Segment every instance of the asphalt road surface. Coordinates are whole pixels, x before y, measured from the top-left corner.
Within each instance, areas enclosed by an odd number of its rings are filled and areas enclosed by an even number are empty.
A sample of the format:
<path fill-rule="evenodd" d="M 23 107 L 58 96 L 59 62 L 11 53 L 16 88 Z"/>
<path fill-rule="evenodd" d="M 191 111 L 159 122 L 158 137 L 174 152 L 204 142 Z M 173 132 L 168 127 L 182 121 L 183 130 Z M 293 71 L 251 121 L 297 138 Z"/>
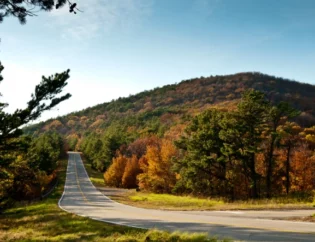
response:
<path fill-rule="evenodd" d="M 59 202 L 59 206 L 65 211 L 101 221 L 117 224 L 140 228 L 154 228 L 171 231 L 207 232 L 211 235 L 215 235 L 220 238 L 227 237 L 237 240 L 246 241 L 304 241 L 315 242 L 315 223 L 286 221 L 273 219 L 296 216 L 306 216 L 315 213 L 315 210 L 271 211 L 165 211 L 159 210 L 138 208 L 117 203 L 113 201 L 96 189 L 92 184 L 86 172 L 79 153 L 69 153 L 69 157 L 66 181 L 64 193 Z"/>

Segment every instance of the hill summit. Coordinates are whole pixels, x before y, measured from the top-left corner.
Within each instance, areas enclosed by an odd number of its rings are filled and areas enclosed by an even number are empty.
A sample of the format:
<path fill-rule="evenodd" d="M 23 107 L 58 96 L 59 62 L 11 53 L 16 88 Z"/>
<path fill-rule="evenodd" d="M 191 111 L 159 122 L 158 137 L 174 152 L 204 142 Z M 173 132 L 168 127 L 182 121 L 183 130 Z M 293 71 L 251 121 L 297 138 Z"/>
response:
<path fill-rule="evenodd" d="M 241 96 L 242 92 L 250 88 L 264 92 L 269 100 L 275 103 L 285 101 L 291 104 L 292 106 L 301 111 L 301 115 L 296 120 L 301 126 L 310 126 L 315 124 L 315 86 L 286 79 L 255 72 L 248 72 L 231 75 L 203 77 L 185 80 L 177 84 L 173 84 L 159 87 L 149 91 L 144 91 L 138 94 L 94 106 L 78 112 L 74 112 L 67 115 L 36 124 L 25 128 L 26 133 L 40 133 L 50 130 L 54 130 L 66 136 L 73 135 L 84 135 L 93 132 L 101 133 L 108 128 L 122 125 L 131 132 L 137 131 L 139 134 L 151 132 L 156 133 L 163 133 L 171 128 L 174 124 L 185 123 L 189 118 L 207 109 L 212 108 L 229 111 L 235 108 Z"/>

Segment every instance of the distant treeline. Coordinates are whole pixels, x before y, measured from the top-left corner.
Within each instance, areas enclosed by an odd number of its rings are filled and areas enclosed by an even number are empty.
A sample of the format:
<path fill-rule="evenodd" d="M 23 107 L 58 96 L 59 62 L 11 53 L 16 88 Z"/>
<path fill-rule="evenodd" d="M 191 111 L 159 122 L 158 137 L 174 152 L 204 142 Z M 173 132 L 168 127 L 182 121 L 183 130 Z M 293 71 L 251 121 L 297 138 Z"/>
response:
<path fill-rule="evenodd" d="M 133 187 L 158 192 L 191 193 L 207 196 L 222 196 L 231 199 L 254 197 L 266 197 L 293 192 L 308 192 L 315 188 L 311 179 L 314 156 L 314 152 L 315 98 L 315 86 L 257 73 L 240 73 L 236 75 L 203 77 L 184 81 L 178 84 L 169 85 L 125 98 L 119 99 L 25 128 L 25 133 L 36 135 L 53 130 L 63 135 L 70 150 L 82 150 L 94 168 L 104 172 L 107 184 L 119 187 Z M 252 109 L 245 111 L 248 104 L 253 105 Z"/>
<path fill-rule="evenodd" d="M 232 200 L 237 199 L 278 196 L 293 193 L 311 193 L 315 188 L 315 156 L 314 152 L 315 144 L 315 126 L 310 128 L 303 128 L 292 120 L 301 113 L 283 101 L 274 106 L 261 91 L 249 90 L 244 92 L 241 100 L 234 111 L 227 112 L 214 109 L 207 110 L 193 118 L 185 129 L 182 123 L 161 135 L 149 133 L 138 136 L 129 136 L 128 126 L 115 125 L 101 134 L 92 134 L 82 139 L 77 139 L 78 143 L 73 140 L 71 144 L 83 152 L 87 160 L 91 162 L 95 169 L 103 171 L 106 184 L 117 187 L 134 188 L 161 193 L 178 193 L 225 197 Z"/>
<path fill-rule="evenodd" d="M 315 125 L 315 86 L 254 72 L 255 73 L 241 73 L 233 75 L 202 77 L 183 81 L 178 84 L 169 85 L 144 92 L 124 98 L 119 98 L 108 103 L 101 104 L 81 111 L 72 113 L 68 115 L 34 125 L 28 127 L 24 129 L 27 134 L 40 133 L 50 130 L 54 130 L 66 136 L 71 135 L 85 136 L 90 132 L 95 132 L 100 133 L 116 122 L 122 122 L 129 126 L 133 127 L 140 132 L 150 132 L 155 133 L 157 128 L 161 129 L 157 132 L 164 132 L 175 122 L 186 119 L 210 108 L 214 108 L 222 110 L 235 110 L 243 92 L 250 88 L 261 91 L 265 94 L 267 99 L 276 104 L 282 101 L 288 102 L 293 107 L 301 111 L 301 115 L 294 120 L 303 127 L 307 127 Z"/>

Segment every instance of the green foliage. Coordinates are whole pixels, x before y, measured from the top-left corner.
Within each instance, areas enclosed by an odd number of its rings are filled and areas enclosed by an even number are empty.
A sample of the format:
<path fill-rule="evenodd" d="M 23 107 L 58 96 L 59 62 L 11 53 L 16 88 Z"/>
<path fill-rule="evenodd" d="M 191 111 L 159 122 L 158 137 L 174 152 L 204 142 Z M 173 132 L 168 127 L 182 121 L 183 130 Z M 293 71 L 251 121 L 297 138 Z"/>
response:
<path fill-rule="evenodd" d="M 56 163 L 60 157 L 63 147 L 63 141 L 60 135 L 56 133 L 46 133 L 33 140 L 31 144 L 27 154 L 29 162 L 29 165 L 32 169 L 37 170 L 45 171 L 47 174 L 51 174 L 56 168 Z"/>
<path fill-rule="evenodd" d="M 26 18 L 36 16 L 36 13 L 40 10 L 46 11 L 50 11 L 54 8 L 58 9 L 59 8 L 63 7 L 67 2 L 69 3 L 69 9 L 70 13 L 76 13 L 76 5 L 78 4 L 73 4 L 69 1 L 65 0 L 35 0 L 31 1 L 25 0 L 7 0 L 5 1 L 0 1 L 0 23 L 2 22 L 4 17 L 12 16 L 18 18 L 21 24 L 25 24 L 26 22 Z"/>
<path fill-rule="evenodd" d="M 273 104 L 277 104 L 282 101 L 285 102 L 304 113 L 297 119 L 300 125 L 315 125 L 315 109 L 314 107 L 315 87 L 309 84 L 300 83 L 258 73 L 240 73 L 235 75 L 223 76 L 213 76 L 182 81 L 181 83 L 157 88 L 124 98 L 120 98 L 111 102 L 97 105 L 78 112 L 72 113 L 59 119 L 64 125 L 65 135 L 76 133 L 85 135 L 86 132 L 96 132 L 101 133 L 114 124 L 124 128 L 129 127 L 133 128 L 132 134 L 135 138 L 140 133 L 158 133 L 161 138 L 167 130 L 178 122 L 185 122 L 185 118 L 192 116 L 212 107 L 222 110 L 235 110 L 242 93 L 246 90 L 250 88 L 264 92 L 266 97 Z M 40 132 L 54 120 L 50 120 L 40 124 L 25 128 L 31 135 L 33 131 Z M 98 125 L 92 125 L 98 120 L 103 121 Z M 163 119 L 163 115 L 168 115 L 168 121 Z M 72 119 L 71 126 L 67 123 Z M 72 118 L 77 116 L 77 120 Z"/>
<path fill-rule="evenodd" d="M 274 167 L 275 162 L 274 155 L 274 151 L 277 144 L 281 138 L 280 134 L 277 130 L 281 123 L 285 119 L 291 119 L 299 115 L 300 112 L 293 108 L 287 103 L 281 102 L 276 105 L 269 108 L 268 115 L 269 123 L 267 131 L 267 147 L 268 145 L 267 151 L 265 157 L 267 170 L 266 181 L 267 193 L 267 197 L 271 197 L 272 183 L 272 178 Z"/>
<path fill-rule="evenodd" d="M 26 150 L 23 154 L 20 150 L 15 153 L 11 153 L 11 163 L 2 170 L 3 174 L 0 180 L 0 209 L 9 205 L 8 202 L 12 202 L 12 199 L 17 200 L 24 200 L 38 198 L 49 184 L 55 179 L 55 171 L 57 167 L 57 163 L 63 150 L 63 144 L 61 136 L 55 133 L 51 134 L 44 134 L 30 141 L 28 137 L 22 137 L 19 139 L 30 142 L 29 143 Z"/>
<path fill-rule="evenodd" d="M 112 130 L 109 127 L 102 135 L 98 135 L 93 133 L 86 137 L 82 143 L 80 148 L 84 153 L 88 161 L 91 162 L 94 168 L 102 172 L 104 172 L 109 166 L 118 149 L 125 143 L 127 138 L 123 131 L 118 129 L 116 130 Z"/>
<path fill-rule="evenodd" d="M 315 111 L 314 107 L 315 87 L 311 85 L 299 83 L 258 73 L 241 73 L 233 75 L 204 77 L 183 81 L 181 83 L 143 92 L 126 98 L 122 98 L 61 117 L 57 121 L 51 120 L 24 129 L 31 134 L 38 134 L 58 125 L 57 131 L 68 137 L 77 137 L 69 140 L 69 147 L 80 149 L 94 168 L 100 171 L 105 171 L 110 165 L 118 150 L 128 158 L 135 154 L 139 160 L 147 151 L 148 144 L 132 147 L 137 141 L 154 135 L 159 138 L 174 141 L 178 139 L 187 125 L 194 119 L 181 140 L 176 143 L 181 150 L 180 158 L 172 160 L 172 172 L 177 172 L 176 176 L 177 182 L 174 191 L 179 192 L 201 194 L 215 196 L 224 196 L 232 199 L 265 196 L 272 191 L 277 194 L 283 192 L 284 180 L 288 180 L 284 174 L 283 162 L 284 142 L 290 136 L 282 136 L 277 128 L 290 119 L 301 125 L 315 124 Z M 305 142 L 311 147 L 313 134 L 306 133 L 298 142 Z M 301 110 L 301 115 L 295 117 L 298 113 L 295 109 Z M 143 175 L 149 181 L 149 176 Z"/>
<path fill-rule="evenodd" d="M 0 102 L 0 168 L 5 165 L 5 161 L 6 157 L 10 155 L 10 152 L 19 150 L 24 149 L 24 145 L 17 138 L 22 134 L 22 130 L 19 128 L 23 125 L 38 118 L 44 111 L 52 109 L 54 107 L 71 96 L 69 93 L 58 97 L 62 90 L 67 84 L 67 80 L 69 77 L 69 70 L 60 74 L 56 74 L 47 78 L 43 76 L 40 84 L 35 87 L 35 92 L 31 96 L 31 100 L 27 104 L 27 108 L 23 109 L 17 109 L 14 113 L 10 114 L 5 112 L 4 108 L 8 105 Z M 0 71 L 4 69 L 0 62 Z"/>
<path fill-rule="evenodd" d="M 226 174 L 226 161 L 221 151 L 221 147 L 223 146 L 223 141 L 219 135 L 222 128 L 220 122 L 225 118 L 226 114 L 215 110 L 209 110 L 194 118 L 185 131 L 185 135 L 180 140 L 176 142 L 177 146 L 186 152 L 183 158 L 176 162 L 175 166 L 177 170 L 182 178 L 180 182 L 179 181 L 174 191 L 179 191 L 182 189 L 187 189 L 192 192 L 197 193 L 209 194 L 214 193 L 224 195 L 225 186 L 227 181 Z"/>
<path fill-rule="evenodd" d="M 19 199 L 34 197 L 38 195 L 37 188 L 39 184 L 36 178 L 37 171 L 42 170 L 48 174 L 52 173 L 55 167 L 55 163 L 59 155 L 60 148 L 57 144 L 61 139 L 53 135 L 47 140 L 44 135 L 39 141 L 31 141 L 31 138 L 26 136 L 22 137 L 22 133 L 21 126 L 38 118 L 44 111 L 49 110 L 70 97 L 72 95 L 68 94 L 59 96 L 63 88 L 67 85 L 67 81 L 69 77 L 69 70 L 60 74 L 56 74 L 47 78 L 43 76 L 41 83 L 35 87 L 35 92 L 31 95 L 31 99 L 27 104 L 27 108 L 23 109 L 19 109 L 12 113 L 6 113 L 4 109 L 9 105 L 0 102 L 0 194 L 0 210 L 12 196 Z M 27 157 L 27 153 L 30 146 L 33 151 L 32 157 Z M 0 62 L 0 81 L 3 80 L 1 73 L 4 68 Z M 39 194 L 42 191 L 39 185 Z"/>
<path fill-rule="evenodd" d="M 294 117 L 299 113 L 288 105 L 284 103 L 274 106 L 265 99 L 265 95 L 261 92 L 253 90 L 244 91 L 244 93 L 236 111 L 228 113 L 215 110 L 209 110 L 195 117 L 185 131 L 185 135 L 175 143 L 183 152 L 183 158 L 179 160 L 175 163 L 175 170 L 179 173 L 180 177 L 174 190 L 176 192 L 188 191 L 199 194 L 229 197 L 234 200 L 236 196 L 248 195 L 249 197 L 258 198 L 262 193 L 260 186 L 262 183 L 261 179 L 265 174 L 261 170 L 265 164 L 268 169 L 270 162 L 267 158 L 272 157 L 271 163 L 273 163 L 274 150 L 275 146 L 275 137 L 281 139 L 280 134 L 277 129 L 281 121 Z M 271 180 L 267 172 L 266 179 L 266 191 L 268 198 L 271 190 Z M 246 184 L 242 190 L 238 184 L 241 181 Z M 266 158 L 263 161 L 257 156 L 261 154 Z M 273 174 L 273 169 L 266 170 Z"/>
<path fill-rule="evenodd" d="M 67 142 L 69 146 L 69 150 L 74 151 L 76 150 L 76 146 L 78 142 L 78 139 L 76 138 L 71 138 L 67 140 Z"/>
<path fill-rule="evenodd" d="M 250 177 L 251 181 L 251 196 L 255 198 L 259 196 L 258 192 L 257 181 L 260 177 L 256 172 L 256 155 L 259 151 L 262 140 L 262 134 L 264 130 L 267 117 L 266 112 L 268 107 L 268 103 L 265 99 L 265 95 L 261 92 L 253 90 L 249 90 L 244 92 L 242 99 L 238 106 L 237 111 L 235 114 L 235 120 L 231 119 L 232 122 L 228 121 L 227 128 L 221 132 L 221 137 L 224 141 L 224 145 L 223 149 L 226 156 L 239 160 L 243 163 L 245 175 Z"/>

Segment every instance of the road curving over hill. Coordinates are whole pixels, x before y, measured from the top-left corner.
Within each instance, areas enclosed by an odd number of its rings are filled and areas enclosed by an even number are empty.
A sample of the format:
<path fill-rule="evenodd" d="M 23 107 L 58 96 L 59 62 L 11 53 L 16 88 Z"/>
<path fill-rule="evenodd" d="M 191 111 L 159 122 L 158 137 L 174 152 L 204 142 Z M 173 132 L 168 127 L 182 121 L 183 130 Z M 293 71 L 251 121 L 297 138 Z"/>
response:
<path fill-rule="evenodd" d="M 142 228 L 156 228 L 164 230 L 173 231 L 205 232 L 220 237 L 229 237 L 237 240 L 248 241 L 315 241 L 315 223 L 301 222 L 296 222 L 270 219 L 276 217 L 280 218 L 294 216 L 306 216 L 315 212 L 309 210 L 287 211 L 249 211 L 247 212 L 239 211 L 167 211 L 138 208 L 126 205 L 120 204 L 108 198 L 95 188 L 88 177 L 79 153 L 71 152 L 69 156 L 66 181 L 64 192 L 59 202 L 59 207 L 65 211 L 94 219 L 100 221 L 133 227 Z"/>

